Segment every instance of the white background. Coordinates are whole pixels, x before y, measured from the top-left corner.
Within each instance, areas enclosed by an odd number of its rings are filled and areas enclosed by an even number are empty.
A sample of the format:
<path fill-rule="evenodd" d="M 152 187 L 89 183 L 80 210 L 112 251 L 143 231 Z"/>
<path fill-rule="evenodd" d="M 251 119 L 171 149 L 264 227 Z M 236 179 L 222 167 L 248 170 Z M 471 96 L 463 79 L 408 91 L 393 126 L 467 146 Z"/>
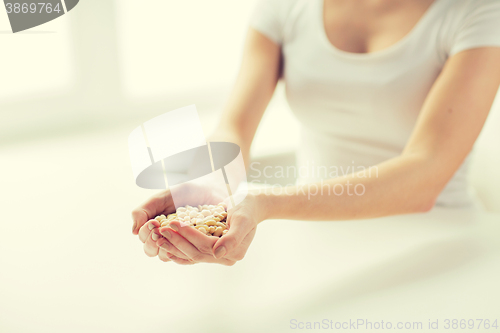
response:
<path fill-rule="evenodd" d="M 127 137 L 131 130 L 148 119 L 181 106 L 197 104 L 206 136 L 213 130 L 238 69 L 243 40 L 254 1 L 204 0 L 176 1 L 84 0 L 68 15 L 23 33 L 12 34 L 4 11 L 0 10 L 0 247 L 0 332 L 274 332 L 289 331 L 289 320 L 353 319 L 404 320 L 491 318 L 499 314 L 499 215 L 436 210 L 429 214 L 356 222 L 322 223 L 275 221 L 262 224 L 246 259 L 232 268 L 204 265 L 184 268 L 145 257 L 138 239 L 131 235 L 130 211 L 154 192 L 135 187 L 128 157 Z M 498 102 L 478 145 L 471 177 L 486 206 L 492 211 L 500 212 L 500 115 Z M 287 107 L 280 87 L 259 129 L 253 152 L 255 159 L 292 151 L 298 139 L 298 126 Z"/>

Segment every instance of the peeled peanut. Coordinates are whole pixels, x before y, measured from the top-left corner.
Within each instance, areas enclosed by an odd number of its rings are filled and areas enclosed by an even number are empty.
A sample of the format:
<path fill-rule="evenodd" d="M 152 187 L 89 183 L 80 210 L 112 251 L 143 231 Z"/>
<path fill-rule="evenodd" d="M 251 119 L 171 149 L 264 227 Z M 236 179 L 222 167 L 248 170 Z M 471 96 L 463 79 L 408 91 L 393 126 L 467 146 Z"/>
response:
<path fill-rule="evenodd" d="M 213 235 L 218 237 L 222 236 L 223 232 L 223 231 L 222 227 L 217 227 L 213 234 Z"/>
<path fill-rule="evenodd" d="M 200 231 L 204 233 L 205 234 L 207 234 L 209 232 L 209 228 L 203 225 L 201 226 L 196 226 L 195 228 Z"/>
<path fill-rule="evenodd" d="M 208 226 L 215 226 L 217 222 L 215 220 L 211 219 L 207 220 L 205 220 L 205 224 Z"/>
<path fill-rule="evenodd" d="M 226 225 L 225 224 L 221 222 L 217 222 L 216 225 L 216 226 L 221 227 L 224 229 L 226 229 Z"/>
<path fill-rule="evenodd" d="M 214 226 L 210 226 L 209 231 L 212 235 L 215 231 L 216 229 Z"/>
<path fill-rule="evenodd" d="M 223 235 L 227 234 L 228 230 L 229 229 L 225 229 L 224 231 L 223 229 Z"/>
<path fill-rule="evenodd" d="M 208 230 L 210 228 L 204 225 L 198 225 L 200 226 L 195 226 L 196 229 L 200 229 L 201 228 L 206 230 L 207 232 Z"/>

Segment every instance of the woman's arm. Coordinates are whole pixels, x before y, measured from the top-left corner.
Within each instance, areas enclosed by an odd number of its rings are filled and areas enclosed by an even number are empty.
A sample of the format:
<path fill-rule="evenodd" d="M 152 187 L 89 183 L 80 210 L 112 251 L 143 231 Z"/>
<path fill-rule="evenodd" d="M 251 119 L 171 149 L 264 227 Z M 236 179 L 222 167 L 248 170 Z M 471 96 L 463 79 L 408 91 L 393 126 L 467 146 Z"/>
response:
<path fill-rule="evenodd" d="M 485 122 L 500 83 L 500 48 L 477 48 L 461 52 L 450 58 L 426 99 L 415 128 L 406 147 L 400 156 L 377 165 L 378 177 L 362 178 L 358 174 L 332 179 L 321 184 L 287 187 L 282 189 L 281 194 L 275 194 L 271 191 L 247 196 L 244 202 L 237 206 L 228 217 L 230 225 L 229 233 L 218 240 L 213 247 L 214 257 L 221 259 L 226 258 L 241 261 L 248 247 L 248 238 L 252 238 L 258 224 L 265 219 L 334 220 L 346 220 L 360 218 L 371 218 L 392 215 L 427 211 L 432 208 L 437 197 L 462 163 L 470 151 Z M 363 196 L 354 194 L 354 188 L 361 183 L 365 188 Z M 342 195 L 333 194 L 336 185 L 338 194 L 341 186 L 344 190 Z"/>
<path fill-rule="evenodd" d="M 262 193 L 251 193 L 245 200 L 228 213 L 229 233 L 217 240 L 212 249 L 213 256 L 221 263 L 225 259 L 235 262 L 243 258 L 255 234 L 257 225 L 265 219 L 340 220 L 367 218 L 426 211 L 432 208 L 437 197 L 462 163 L 470 151 L 485 122 L 500 83 L 500 48 L 481 48 L 460 52 L 449 59 L 426 99 L 415 128 L 406 147 L 400 156 L 377 165 L 377 177 L 361 178 L 359 174 L 329 180 L 321 184 L 288 187 L 281 189 L 281 194 L 275 194 L 271 191 Z M 186 254 L 191 243 L 198 249 L 189 256 L 195 262 L 213 262 L 206 259 L 207 249 L 203 248 L 204 243 L 193 230 L 175 225 L 177 233 L 169 239 L 172 246 Z M 364 195 L 353 194 L 357 184 L 364 185 Z M 343 195 L 334 195 L 335 186 L 344 188 Z"/>
<path fill-rule="evenodd" d="M 257 195 L 263 207 L 263 218 L 279 218 L 309 220 L 345 220 L 359 218 L 370 218 L 391 215 L 426 211 L 432 208 L 437 197 L 468 155 L 484 124 L 500 84 L 500 48 L 491 47 L 468 50 L 458 53 L 449 59 L 426 99 L 415 128 L 406 147 L 400 156 L 377 165 L 378 177 L 364 178 L 360 178 L 361 174 L 329 180 L 324 183 L 302 187 L 291 187 L 284 189 L 282 194 L 277 195 L 266 193 Z M 362 184 L 365 189 L 363 196 L 352 195 L 356 184 Z M 335 185 L 339 194 L 342 185 L 344 191 L 343 195 L 334 195 L 332 190 Z M 358 194 L 363 189 L 358 186 Z M 346 193 L 349 187 L 351 195 Z M 330 187 L 330 195 L 326 192 Z"/>
<path fill-rule="evenodd" d="M 167 246 L 166 251 L 174 248 L 183 253 L 188 253 L 189 262 L 213 262 L 233 264 L 243 258 L 255 234 L 257 225 L 263 220 L 276 218 L 308 220 L 345 220 L 359 218 L 370 218 L 391 215 L 426 211 L 433 207 L 435 200 L 469 153 L 484 124 L 500 83 L 500 48 L 482 48 L 460 52 L 449 59 L 426 99 L 415 128 L 406 147 L 400 156 L 377 165 L 377 177 L 361 178 L 359 174 L 329 180 L 325 183 L 282 188 L 281 194 L 267 193 L 252 193 L 241 203 L 231 210 L 228 215 L 229 232 L 209 248 L 198 232 L 189 228 L 182 228 L 178 222 L 171 223 L 174 234 L 166 230 L 159 230 L 169 243 L 162 240 L 161 246 Z M 255 118 L 251 133 L 245 131 L 245 124 L 234 119 L 245 119 L 241 116 L 232 119 L 229 113 L 231 128 L 241 130 L 248 146 L 257 125 Z M 353 194 L 357 184 L 364 185 L 363 195 Z M 344 188 L 342 195 L 334 194 L 335 186 Z"/>
<path fill-rule="evenodd" d="M 210 141 L 226 141 L 238 144 L 242 150 L 244 160 L 248 165 L 249 159 L 250 147 L 261 118 L 273 94 L 279 79 L 280 71 L 281 47 L 254 29 L 250 29 L 247 35 L 241 67 L 232 92 L 222 114 L 222 118 L 214 135 L 210 136 Z"/>
<path fill-rule="evenodd" d="M 249 154 L 251 143 L 263 114 L 273 94 L 279 78 L 281 51 L 280 46 L 276 44 L 256 30 L 250 29 L 246 39 L 243 59 L 237 81 L 222 115 L 222 119 L 214 135 L 210 137 L 209 141 L 219 141 L 234 142 L 241 147 L 245 162 L 249 163 Z M 132 212 L 134 224 L 132 229 L 134 234 L 138 234 L 140 239 L 144 244 L 144 250 L 148 256 L 156 256 L 160 252 L 160 258 L 166 261 L 171 260 L 166 257 L 166 251 L 159 251 L 157 243 L 158 237 L 158 223 L 149 220 L 160 214 L 172 212 L 175 208 L 170 191 L 166 190 L 154 196 Z M 205 249 L 204 254 L 212 258 L 212 246 L 206 236 L 199 247 Z M 197 230 L 191 238 L 187 236 L 195 244 L 201 234 Z M 203 198 L 203 190 L 195 190 L 196 194 Z M 188 244 L 186 248 L 189 249 L 193 246 Z M 180 261 L 186 258 L 179 258 Z M 163 249 L 167 245 L 163 244 Z"/>

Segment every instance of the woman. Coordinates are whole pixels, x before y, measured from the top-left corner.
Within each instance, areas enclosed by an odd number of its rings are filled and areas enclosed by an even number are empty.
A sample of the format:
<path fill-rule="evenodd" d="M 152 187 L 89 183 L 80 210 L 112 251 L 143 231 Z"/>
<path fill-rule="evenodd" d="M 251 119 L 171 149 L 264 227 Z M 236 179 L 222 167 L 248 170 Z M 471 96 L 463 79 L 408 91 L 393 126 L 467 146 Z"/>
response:
<path fill-rule="evenodd" d="M 206 262 L 230 265 L 243 258 L 253 238 L 258 224 L 265 219 L 340 220 L 375 217 L 429 211 L 435 204 L 461 207 L 473 204 L 465 176 L 468 156 L 489 112 L 500 83 L 500 0 L 263 0 L 251 22 L 240 72 L 216 135 L 212 139 L 238 143 L 247 162 L 250 146 L 259 122 L 281 76 L 285 83 L 288 102 L 302 125 L 301 142 L 297 155 L 299 165 L 334 166 L 365 165 L 377 168 L 376 177 L 362 177 L 356 173 L 343 177 L 327 179 L 309 174 L 301 179 L 302 183 L 318 182 L 315 187 L 326 191 L 312 196 L 301 186 L 290 187 L 280 194 L 250 192 L 245 201 L 229 212 L 229 233 L 221 238 L 207 237 L 192 228 L 181 228 L 177 221 L 159 230 L 148 220 L 160 213 L 174 210 L 168 190 L 158 194 L 133 212 L 134 225 L 133 230 L 145 244 L 145 252 L 162 260 L 185 264 Z M 362 195 L 331 193 L 325 189 L 360 185 L 364 188 Z M 206 191 L 205 200 L 212 195 Z"/>

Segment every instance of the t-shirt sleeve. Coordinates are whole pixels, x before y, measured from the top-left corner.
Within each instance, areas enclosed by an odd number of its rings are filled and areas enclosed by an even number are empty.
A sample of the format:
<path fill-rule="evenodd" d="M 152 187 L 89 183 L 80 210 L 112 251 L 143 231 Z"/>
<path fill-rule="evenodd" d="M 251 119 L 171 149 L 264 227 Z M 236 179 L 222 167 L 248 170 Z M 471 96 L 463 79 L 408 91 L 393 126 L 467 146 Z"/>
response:
<path fill-rule="evenodd" d="M 261 33 L 280 46 L 283 42 L 284 34 L 284 26 L 287 13 L 288 2 L 292 2 L 292 0 L 260 0 L 257 5 L 251 17 L 250 23 L 250 27 Z"/>
<path fill-rule="evenodd" d="M 458 26 L 451 44 L 451 48 L 449 52 L 450 56 L 465 50 L 474 48 L 495 46 L 500 47 L 500 0 L 471 0 L 467 9 L 467 15 L 465 15 Z"/>

